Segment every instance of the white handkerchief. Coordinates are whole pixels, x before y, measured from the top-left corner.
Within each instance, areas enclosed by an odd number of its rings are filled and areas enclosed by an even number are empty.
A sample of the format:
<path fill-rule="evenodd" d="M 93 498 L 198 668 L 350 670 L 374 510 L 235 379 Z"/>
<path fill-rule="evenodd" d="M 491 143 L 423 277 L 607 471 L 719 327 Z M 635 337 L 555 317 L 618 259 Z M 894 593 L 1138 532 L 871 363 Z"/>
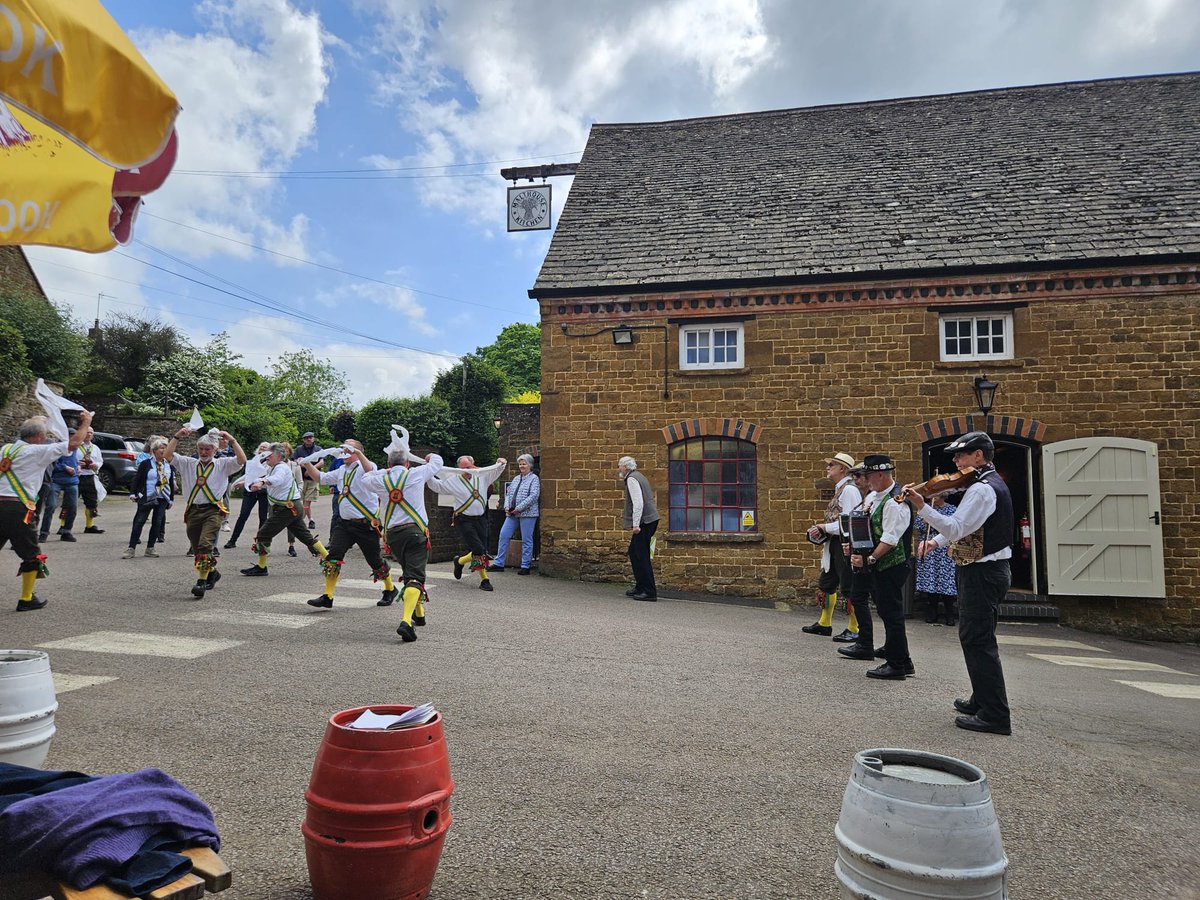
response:
<path fill-rule="evenodd" d="M 197 408 L 194 406 L 192 415 L 188 423 L 188 427 L 192 429 L 193 432 L 197 432 L 203 428 L 204 422 Z"/>
<path fill-rule="evenodd" d="M 45 411 L 47 417 L 50 430 L 55 433 L 57 441 L 67 441 L 69 437 L 68 427 L 63 416 L 63 411 L 83 411 L 84 407 L 54 393 L 45 383 L 43 379 L 39 378 L 36 385 L 35 396 Z"/>

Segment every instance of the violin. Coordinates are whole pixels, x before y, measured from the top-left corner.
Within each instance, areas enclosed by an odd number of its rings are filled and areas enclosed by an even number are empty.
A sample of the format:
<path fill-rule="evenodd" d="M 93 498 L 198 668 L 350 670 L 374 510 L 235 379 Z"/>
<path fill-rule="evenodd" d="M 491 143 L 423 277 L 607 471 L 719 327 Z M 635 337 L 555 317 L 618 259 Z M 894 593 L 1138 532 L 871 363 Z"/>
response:
<path fill-rule="evenodd" d="M 967 467 L 952 473 L 935 475 L 923 483 L 908 486 L 915 492 L 928 499 L 940 494 L 950 493 L 962 490 L 979 479 L 980 473 L 973 467 Z M 893 498 L 898 502 L 904 502 L 903 493 Z"/>

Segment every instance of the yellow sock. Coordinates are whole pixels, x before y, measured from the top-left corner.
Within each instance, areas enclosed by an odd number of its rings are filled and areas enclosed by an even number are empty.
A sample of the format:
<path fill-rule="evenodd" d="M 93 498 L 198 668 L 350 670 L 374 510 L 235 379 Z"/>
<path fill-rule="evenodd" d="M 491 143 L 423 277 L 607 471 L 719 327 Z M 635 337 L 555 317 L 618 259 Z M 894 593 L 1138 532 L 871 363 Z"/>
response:
<path fill-rule="evenodd" d="M 21 595 L 19 599 L 23 601 L 27 601 L 32 599 L 34 586 L 37 576 L 37 570 L 32 571 L 26 571 L 21 573 Z"/>
<path fill-rule="evenodd" d="M 389 574 L 385 576 L 383 583 L 385 591 L 389 591 L 394 590 L 395 586 L 392 578 L 389 572 Z"/>
<path fill-rule="evenodd" d="M 423 604 L 418 600 L 414 610 L 414 616 L 424 618 L 425 610 Z"/>
<path fill-rule="evenodd" d="M 196 563 L 194 567 L 200 580 L 205 580 L 212 569 L 212 567 L 206 564 Z"/>
<path fill-rule="evenodd" d="M 489 580 L 486 568 L 480 568 L 479 573 L 482 582 L 485 582 Z"/>
<path fill-rule="evenodd" d="M 819 619 L 818 624 L 825 627 L 831 627 L 833 612 L 836 602 L 836 593 L 829 593 L 826 597 L 825 604 Z"/>
<path fill-rule="evenodd" d="M 852 604 L 848 603 L 848 613 L 849 617 L 848 626 L 847 625 L 849 631 L 857 633 L 859 629 L 858 621 Z"/>
<path fill-rule="evenodd" d="M 473 554 L 469 552 L 462 556 L 457 559 L 458 565 L 465 566 L 470 563 Z"/>
<path fill-rule="evenodd" d="M 328 555 L 328 551 L 321 542 L 318 540 L 313 543 L 313 548 L 322 560 Z"/>
<path fill-rule="evenodd" d="M 260 553 L 258 557 L 258 561 L 257 565 L 261 568 L 267 568 L 268 553 Z"/>
<path fill-rule="evenodd" d="M 339 576 L 338 574 L 328 575 L 325 576 L 325 595 L 333 599 L 335 589 Z"/>
<path fill-rule="evenodd" d="M 91 510 L 85 509 L 85 526 L 89 528 L 93 527 L 94 522 L 94 518 Z"/>
<path fill-rule="evenodd" d="M 405 587 L 402 595 L 403 603 L 403 621 L 412 624 L 412 617 L 419 604 L 420 598 L 420 591 L 417 587 Z"/>

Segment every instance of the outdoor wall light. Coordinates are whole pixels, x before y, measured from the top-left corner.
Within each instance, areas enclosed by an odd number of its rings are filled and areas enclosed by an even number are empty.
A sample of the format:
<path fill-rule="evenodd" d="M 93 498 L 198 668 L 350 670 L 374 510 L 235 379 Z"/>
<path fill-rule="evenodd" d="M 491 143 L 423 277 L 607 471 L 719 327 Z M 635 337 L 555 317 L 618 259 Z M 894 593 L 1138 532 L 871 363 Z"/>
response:
<path fill-rule="evenodd" d="M 973 389 L 980 412 L 985 416 L 989 414 L 993 406 L 995 394 L 999 385 L 989 380 L 987 376 L 983 375 L 974 379 Z"/>
<path fill-rule="evenodd" d="M 613 344 L 618 345 L 625 345 L 632 344 L 633 340 L 633 330 L 629 326 L 623 325 L 618 325 L 612 331 Z"/>
<path fill-rule="evenodd" d="M 497 430 L 500 430 L 501 426 L 501 419 L 498 418 L 494 420 L 494 425 Z"/>

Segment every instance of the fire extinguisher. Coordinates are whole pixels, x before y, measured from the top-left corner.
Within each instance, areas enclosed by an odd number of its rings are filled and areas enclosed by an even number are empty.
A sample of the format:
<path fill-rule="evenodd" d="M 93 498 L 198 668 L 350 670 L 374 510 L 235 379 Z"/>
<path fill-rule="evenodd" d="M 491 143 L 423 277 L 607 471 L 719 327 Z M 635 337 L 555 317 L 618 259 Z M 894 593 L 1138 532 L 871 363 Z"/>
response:
<path fill-rule="evenodd" d="M 1019 520 L 1019 525 L 1021 537 L 1021 554 L 1022 558 L 1028 558 L 1031 550 L 1031 533 L 1030 522 L 1028 516 L 1024 516 Z"/>

